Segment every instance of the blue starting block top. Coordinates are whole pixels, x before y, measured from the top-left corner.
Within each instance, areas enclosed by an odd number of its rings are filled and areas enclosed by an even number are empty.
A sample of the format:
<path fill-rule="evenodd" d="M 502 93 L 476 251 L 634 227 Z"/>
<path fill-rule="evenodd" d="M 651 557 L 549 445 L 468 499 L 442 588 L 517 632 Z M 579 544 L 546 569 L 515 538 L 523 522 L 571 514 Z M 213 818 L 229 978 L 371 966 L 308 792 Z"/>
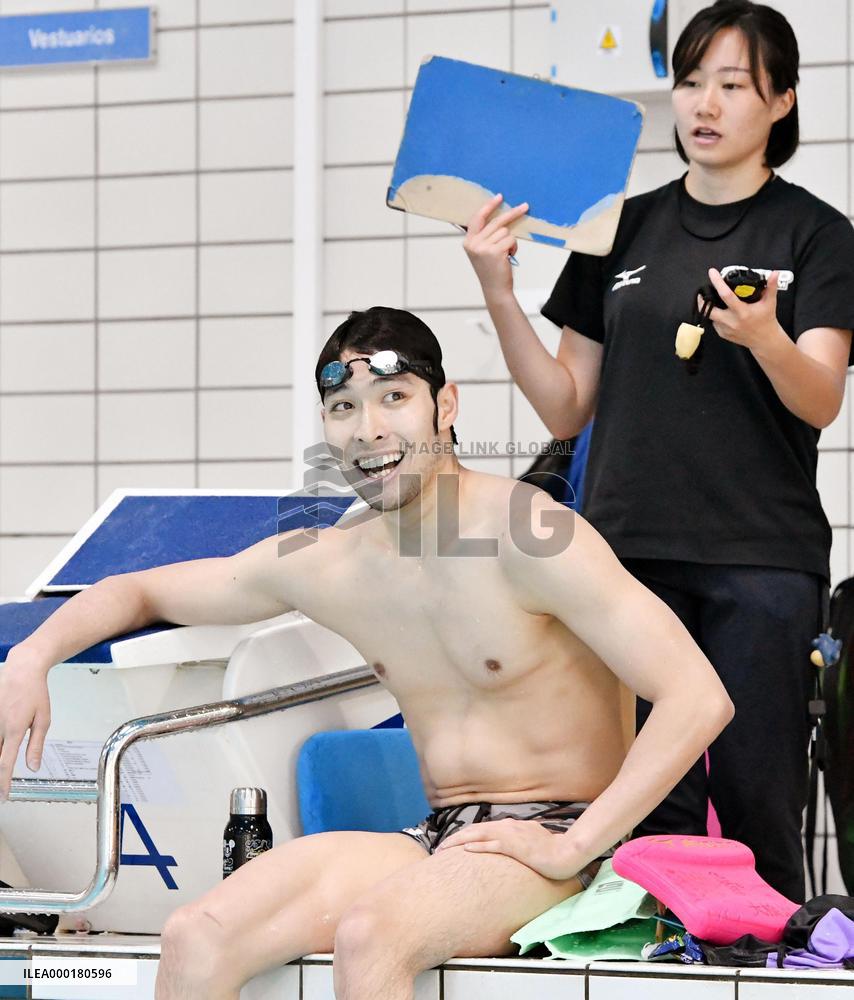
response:
<path fill-rule="evenodd" d="M 110 575 L 142 570 L 185 560 L 232 555 L 272 535 L 296 528 L 325 527 L 335 523 L 352 503 L 352 498 L 301 496 L 217 495 L 130 495 L 124 497 L 83 541 L 42 587 L 42 593 L 78 590 Z"/>
<path fill-rule="evenodd" d="M 16 602 L 0 604 L 0 663 L 4 663 L 11 648 L 26 638 L 69 598 L 63 597 L 51 597 L 29 602 Z M 101 642 L 69 659 L 69 663 L 100 663 L 107 664 L 112 662 L 111 648 L 114 643 L 177 627 L 169 624 L 161 624 Z"/>
<path fill-rule="evenodd" d="M 334 524 L 354 502 L 352 497 L 289 496 L 237 494 L 224 495 L 148 493 L 112 497 L 78 533 L 34 587 L 38 600 L 0 604 L 0 662 L 4 662 L 9 649 L 28 636 L 73 593 L 106 577 L 193 559 L 230 556 L 270 536 L 294 529 L 322 528 Z M 104 641 L 72 658 L 69 662 L 112 663 L 111 644 L 175 627 L 163 624 Z"/>

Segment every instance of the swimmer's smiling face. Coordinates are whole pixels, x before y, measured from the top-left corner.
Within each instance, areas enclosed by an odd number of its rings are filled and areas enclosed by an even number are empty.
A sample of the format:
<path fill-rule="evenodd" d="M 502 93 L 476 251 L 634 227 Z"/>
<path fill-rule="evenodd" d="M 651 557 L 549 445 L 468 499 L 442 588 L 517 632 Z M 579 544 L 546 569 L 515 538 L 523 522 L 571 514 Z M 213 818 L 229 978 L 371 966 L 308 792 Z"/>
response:
<path fill-rule="evenodd" d="M 440 389 L 435 404 L 427 381 L 410 372 L 389 376 L 377 376 L 369 370 L 367 363 L 358 361 L 351 366 L 352 375 L 346 382 L 325 392 L 322 412 L 327 442 L 342 454 L 346 474 L 356 473 L 352 481 L 357 493 L 374 509 L 385 511 L 397 510 L 412 502 L 435 476 L 441 462 L 448 457 L 442 451 L 450 446 L 450 429 L 457 412 L 457 388 L 449 382 Z M 339 359 L 344 362 L 366 357 L 368 353 L 346 350 Z"/>

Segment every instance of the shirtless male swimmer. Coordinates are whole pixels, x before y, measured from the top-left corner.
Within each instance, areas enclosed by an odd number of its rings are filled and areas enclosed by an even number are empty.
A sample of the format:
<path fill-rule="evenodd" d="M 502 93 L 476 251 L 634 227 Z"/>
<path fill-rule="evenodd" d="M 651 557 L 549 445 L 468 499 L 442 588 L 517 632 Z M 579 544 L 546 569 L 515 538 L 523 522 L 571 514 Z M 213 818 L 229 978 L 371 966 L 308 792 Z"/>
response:
<path fill-rule="evenodd" d="M 460 467 L 450 443 L 458 406 L 457 386 L 445 382 L 438 343 L 423 322 L 405 312 L 379 306 L 345 320 L 322 350 L 317 368 L 327 444 L 342 453 L 344 466 L 363 468 L 360 490 L 376 513 L 352 527 L 323 529 L 315 541 L 278 557 L 280 535 L 228 558 L 199 560 L 105 579 L 70 600 L 11 653 L 0 681 L 0 792 L 5 798 L 18 748 L 29 728 L 28 763 L 37 767 L 49 723 L 48 670 L 101 639 L 161 621 L 189 624 L 255 622 L 295 608 L 351 641 L 399 703 L 413 737 L 433 815 L 410 833 L 329 832 L 291 840 L 246 864 L 197 901 L 177 909 L 164 925 L 157 1000 L 237 1000 L 241 985 L 255 975 L 306 954 L 334 951 L 334 983 L 338 1000 L 412 1000 L 415 975 L 455 956 L 499 956 L 514 953 L 508 937 L 529 920 L 580 889 L 599 860 L 658 804 L 732 717 L 732 706 L 712 667 L 673 613 L 623 569 L 608 546 L 584 520 L 530 485 Z M 513 500 L 526 490 L 524 538 L 547 539 L 560 529 L 575 528 L 570 541 L 549 556 L 511 539 Z M 627 755 L 622 722 L 621 683 L 655 706 Z M 497 554 L 473 557 L 466 547 L 472 539 L 497 539 Z M 452 513 L 440 500 L 439 474 L 459 492 Z M 388 473 L 368 472 L 369 459 L 404 455 Z M 409 369 L 389 375 L 390 357 Z"/>

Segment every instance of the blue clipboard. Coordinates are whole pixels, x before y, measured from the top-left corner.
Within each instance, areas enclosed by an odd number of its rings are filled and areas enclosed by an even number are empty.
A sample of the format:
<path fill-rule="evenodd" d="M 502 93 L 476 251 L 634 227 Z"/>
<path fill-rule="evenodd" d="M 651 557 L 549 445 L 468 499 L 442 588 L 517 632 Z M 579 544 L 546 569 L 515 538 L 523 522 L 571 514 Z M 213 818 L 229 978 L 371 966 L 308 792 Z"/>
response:
<path fill-rule="evenodd" d="M 597 255 L 607 254 L 612 247 L 643 122 L 644 107 L 635 102 L 432 55 L 420 67 L 387 197 L 389 207 L 464 226 L 486 199 L 500 192 L 504 197 L 504 208 L 528 201 L 529 213 L 514 224 L 511 231 L 520 238 Z"/>

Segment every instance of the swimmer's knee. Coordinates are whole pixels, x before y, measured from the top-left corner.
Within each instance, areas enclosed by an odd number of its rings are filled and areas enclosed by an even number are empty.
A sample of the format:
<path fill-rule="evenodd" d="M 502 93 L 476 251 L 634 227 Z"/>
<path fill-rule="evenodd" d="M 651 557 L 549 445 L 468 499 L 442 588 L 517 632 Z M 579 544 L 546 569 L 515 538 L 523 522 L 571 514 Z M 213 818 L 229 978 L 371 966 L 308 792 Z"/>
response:
<path fill-rule="evenodd" d="M 401 958 L 402 934 L 392 915 L 373 903 L 357 903 L 344 913 L 340 919 L 336 931 L 334 945 L 335 961 L 340 965 L 350 965 L 356 963 L 373 963 L 392 960 Z"/>
<path fill-rule="evenodd" d="M 226 945 L 229 938 L 228 930 L 207 907 L 200 903 L 191 903 L 177 909 L 168 917 L 161 933 L 161 963 L 174 970 L 180 970 L 182 977 L 196 981 L 204 981 L 219 977 L 226 959 Z"/>
<path fill-rule="evenodd" d="M 355 955 L 359 955 L 373 948 L 378 937 L 383 931 L 383 919 L 374 907 L 362 905 L 355 905 L 345 912 L 340 919 L 335 933 L 334 946 L 335 954 L 343 960 Z"/>

